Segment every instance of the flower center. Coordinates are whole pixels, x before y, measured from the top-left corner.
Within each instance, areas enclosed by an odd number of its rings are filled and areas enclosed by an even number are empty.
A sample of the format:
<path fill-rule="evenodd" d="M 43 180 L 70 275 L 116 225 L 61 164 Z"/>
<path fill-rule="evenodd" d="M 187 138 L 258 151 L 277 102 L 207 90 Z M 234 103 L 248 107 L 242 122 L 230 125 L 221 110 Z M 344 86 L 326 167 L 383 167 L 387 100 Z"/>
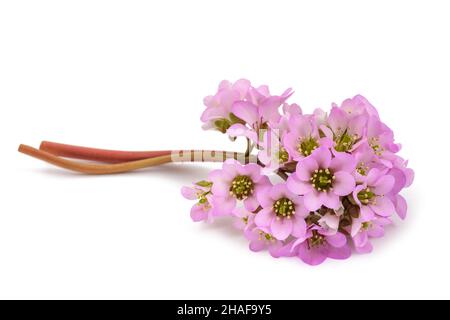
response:
<path fill-rule="evenodd" d="M 367 222 L 363 222 L 361 226 L 361 230 L 363 231 L 367 231 L 368 230 L 372 227 L 372 223 L 369 221 Z"/>
<path fill-rule="evenodd" d="M 360 191 L 357 196 L 361 203 L 366 205 L 373 201 L 375 197 L 375 194 L 369 189 L 371 188 L 367 188 Z"/>
<path fill-rule="evenodd" d="M 280 147 L 280 150 L 278 152 L 278 159 L 280 163 L 283 163 L 288 161 L 289 159 L 289 155 L 287 151 L 282 147 Z"/>
<path fill-rule="evenodd" d="M 318 191 L 324 191 L 332 190 L 333 181 L 335 177 L 331 171 L 327 168 L 328 169 L 316 169 L 310 179 L 312 186 Z"/>
<path fill-rule="evenodd" d="M 290 199 L 283 197 L 274 202 L 273 207 L 273 209 L 277 217 L 278 218 L 282 218 L 286 217 L 286 218 L 290 219 L 292 215 L 295 215 L 295 209 L 294 204 Z"/>
<path fill-rule="evenodd" d="M 310 155 L 319 145 L 317 141 L 313 137 L 309 137 L 302 140 L 300 142 L 297 148 L 298 152 L 302 154 L 302 155 L 306 157 Z"/>
<path fill-rule="evenodd" d="M 263 232 L 264 231 L 259 231 L 258 240 L 260 240 L 260 241 L 264 239 L 265 240 L 275 242 L 273 241 L 277 241 L 276 240 L 271 234 Z"/>
<path fill-rule="evenodd" d="M 380 144 L 378 137 L 373 137 L 369 139 L 369 144 L 372 148 L 376 155 L 381 156 L 384 150 L 384 149 Z"/>
<path fill-rule="evenodd" d="M 335 150 L 339 152 L 345 152 L 350 150 L 353 146 L 358 137 L 357 135 L 349 135 L 346 130 L 342 135 L 338 136 L 336 140 L 335 138 L 336 143 Z"/>
<path fill-rule="evenodd" d="M 364 164 L 366 163 L 362 162 L 357 166 L 357 169 L 356 169 L 358 173 L 364 176 L 368 175 L 367 174 L 368 169 L 369 171 L 369 167 Z"/>
<path fill-rule="evenodd" d="M 307 239 L 309 247 L 310 248 L 312 248 L 321 246 L 326 242 L 325 237 L 318 233 L 317 230 L 313 230 L 312 233 L 313 233 L 311 237 Z"/>
<path fill-rule="evenodd" d="M 247 176 L 238 176 L 233 179 L 232 184 L 230 188 L 230 195 L 233 195 L 236 199 L 241 200 L 245 199 L 246 198 L 252 194 L 254 190 L 254 184 L 252 180 Z"/>

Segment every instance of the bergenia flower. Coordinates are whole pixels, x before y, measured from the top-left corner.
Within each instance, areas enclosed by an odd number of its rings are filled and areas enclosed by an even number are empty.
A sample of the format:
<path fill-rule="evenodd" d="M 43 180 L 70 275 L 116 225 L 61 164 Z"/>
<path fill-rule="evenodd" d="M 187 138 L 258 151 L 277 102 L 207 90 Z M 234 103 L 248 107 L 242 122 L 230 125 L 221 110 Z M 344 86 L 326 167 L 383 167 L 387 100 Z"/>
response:
<path fill-rule="evenodd" d="M 250 241 L 249 245 L 250 251 L 258 252 L 263 250 L 267 250 L 273 257 L 278 258 L 284 256 L 292 256 L 290 249 L 290 247 L 281 241 L 276 239 L 270 232 L 267 228 L 255 227 L 251 229 L 247 229 L 244 233 L 245 237 Z"/>
<path fill-rule="evenodd" d="M 188 187 L 186 186 L 182 187 L 181 192 L 184 197 L 189 200 L 197 200 L 198 202 L 192 206 L 190 214 L 193 221 L 201 221 L 205 220 L 208 222 L 213 222 L 213 212 L 211 203 L 212 199 L 212 195 L 211 190 L 212 183 L 208 181 L 198 181 L 200 182 L 194 183 L 192 187 Z"/>
<path fill-rule="evenodd" d="M 337 107 L 333 107 L 327 120 L 329 126 L 322 126 L 320 127 L 324 134 L 330 139 L 334 141 L 334 147 L 336 151 L 343 152 L 353 151 L 363 140 L 364 131 L 367 121 L 367 117 L 364 115 L 358 115 L 354 116 Z"/>
<path fill-rule="evenodd" d="M 221 169 L 210 172 L 206 181 L 201 181 L 190 188 L 185 187 L 182 192 L 184 196 L 197 201 L 190 212 L 194 221 L 210 221 L 219 216 L 228 216 L 249 241 L 249 248 L 253 251 L 267 250 L 273 257 L 297 257 L 309 265 L 319 265 L 328 258 L 337 259 L 347 259 L 353 250 L 358 253 L 367 253 L 373 250 L 371 238 L 383 237 L 387 225 L 393 223 L 393 214 L 405 220 L 407 212 L 407 201 L 399 192 L 411 185 L 414 179 L 414 171 L 408 167 L 408 161 L 398 155 L 401 145 L 395 142 L 393 131 L 380 119 L 377 109 L 361 94 L 345 100 L 339 105 L 333 103 L 330 112 L 317 107 L 311 114 L 305 114 L 297 104 L 285 102 L 293 94 L 290 89 L 279 95 L 272 95 L 266 85 L 255 87 L 248 80 L 242 79 L 234 83 L 223 81 L 215 95 L 206 97 L 204 102 L 207 107 L 202 116 L 205 128 L 213 128 L 227 134 L 233 139 L 241 135 L 251 140 L 247 152 L 256 147 L 257 162 L 244 165 L 234 160 L 226 160 Z M 276 183 L 275 179 L 285 180 Z"/>
<path fill-rule="evenodd" d="M 261 190 L 269 186 L 269 181 L 268 177 L 261 174 L 261 167 L 256 164 L 251 164 L 243 165 L 234 159 L 230 159 L 223 163 L 222 169 L 212 171 L 207 178 L 212 182 L 212 191 L 213 195 L 212 202 L 214 214 L 219 216 L 226 215 L 230 215 L 236 207 L 238 201 L 242 201 L 246 209 L 252 212 L 258 208 L 259 204 L 256 198 L 257 193 Z"/>
<path fill-rule="evenodd" d="M 237 123 L 232 125 L 227 131 L 227 132 L 231 137 L 244 136 L 250 139 L 257 144 L 259 144 L 261 140 L 260 136 L 266 129 L 272 126 L 275 127 L 279 124 L 281 116 L 279 109 L 290 96 L 292 93 L 290 89 L 287 89 L 282 95 L 278 96 L 262 95 L 256 89 L 251 89 L 248 93 L 252 96 L 250 100 L 243 100 L 233 103 L 231 111 L 235 115 L 246 123 Z"/>
<path fill-rule="evenodd" d="M 385 175 L 384 172 L 374 167 L 368 174 L 363 184 L 356 186 L 353 192 L 353 199 L 360 207 L 361 216 L 364 221 L 372 220 L 376 215 L 384 217 L 389 217 L 395 212 L 395 208 L 390 198 L 386 196 L 391 191 L 395 181 L 394 177 L 390 175 Z"/>
<path fill-rule="evenodd" d="M 257 194 L 257 198 L 262 208 L 256 215 L 254 222 L 259 227 L 266 228 L 277 240 L 285 240 L 291 235 L 295 237 L 303 237 L 306 231 L 306 224 L 304 219 L 309 213 L 305 208 L 303 204 L 303 198 L 289 191 L 285 184 L 281 183 L 268 188 L 260 189 Z"/>
<path fill-rule="evenodd" d="M 382 217 L 375 217 L 371 220 L 365 221 L 362 219 L 354 219 L 351 228 L 351 235 L 352 239 L 356 252 L 361 253 L 370 253 L 373 249 L 370 238 L 379 238 L 384 236 L 385 231 L 385 227 L 393 222 L 388 218 Z"/>
<path fill-rule="evenodd" d="M 296 170 L 287 180 L 287 186 L 291 192 L 304 196 L 304 203 L 306 208 L 311 211 L 315 211 L 323 206 L 333 209 L 338 209 L 341 205 L 340 196 L 345 196 L 353 192 L 355 185 L 355 180 L 352 174 L 355 168 L 355 158 L 349 154 L 337 152 L 333 158 L 331 151 L 325 147 L 320 147 L 313 152 L 310 156 L 302 159 L 298 162 Z"/>
<path fill-rule="evenodd" d="M 289 132 L 283 137 L 283 146 L 294 160 L 299 160 L 310 155 L 316 149 L 321 146 L 331 147 L 332 143 L 332 140 L 328 138 L 320 138 L 319 129 L 314 119 L 308 116 L 302 115 L 298 115 L 293 117 L 289 120 L 288 127 Z"/>
<path fill-rule="evenodd" d="M 319 227 L 315 226 L 308 230 L 305 236 L 298 239 L 293 243 L 291 250 L 297 254 L 302 261 L 310 265 L 318 265 L 325 261 L 328 258 L 343 260 L 349 258 L 351 255 L 351 250 L 348 244 L 346 236 L 340 232 L 330 235 Z"/>
<path fill-rule="evenodd" d="M 233 124 L 240 121 L 237 117 L 232 114 L 232 105 L 237 101 L 245 100 L 251 85 L 250 81 L 245 79 L 241 79 L 233 83 L 225 80 L 220 83 L 216 94 L 211 96 L 204 97 L 204 105 L 207 107 L 201 116 L 201 119 L 204 123 L 203 128 L 208 129 L 213 128 L 223 133 Z"/>

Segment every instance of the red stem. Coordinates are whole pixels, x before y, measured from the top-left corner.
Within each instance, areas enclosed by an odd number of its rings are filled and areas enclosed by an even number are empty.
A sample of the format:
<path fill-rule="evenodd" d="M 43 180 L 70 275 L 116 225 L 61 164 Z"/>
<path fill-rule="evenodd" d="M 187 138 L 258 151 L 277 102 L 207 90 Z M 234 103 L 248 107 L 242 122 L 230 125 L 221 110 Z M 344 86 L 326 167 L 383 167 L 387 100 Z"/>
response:
<path fill-rule="evenodd" d="M 172 154 L 170 150 L 154 151 L 124 151 L 100 149 L 58 143 L 46 141 L 42 141 L 39 149 L 57 156 L 79 159 L 97 161 L 108 163 L 116 163 L 140 160 L 145 159 L 163 156 Z"/>

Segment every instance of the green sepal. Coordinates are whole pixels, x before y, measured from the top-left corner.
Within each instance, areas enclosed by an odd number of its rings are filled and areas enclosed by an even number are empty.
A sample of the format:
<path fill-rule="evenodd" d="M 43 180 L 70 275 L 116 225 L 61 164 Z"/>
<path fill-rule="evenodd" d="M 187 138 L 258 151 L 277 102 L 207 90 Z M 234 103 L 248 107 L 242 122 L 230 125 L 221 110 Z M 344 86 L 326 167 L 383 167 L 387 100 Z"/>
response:
<path fill-rule="evenodd" d="M 214 125 L 216 129 L 222 133 L 226 133 L 227 129 L 231 126 L 231 124 L 230 120 L 223 118 L 222 118 L 214 121 Z"/>
<path fill-rule="evenodd" d="M 203 180 L 196 182 L 195 184 L 201 187 L 206 187 L 204 188 L 210 187 L 214 184 L 213 183 L 209 181 Z"/>

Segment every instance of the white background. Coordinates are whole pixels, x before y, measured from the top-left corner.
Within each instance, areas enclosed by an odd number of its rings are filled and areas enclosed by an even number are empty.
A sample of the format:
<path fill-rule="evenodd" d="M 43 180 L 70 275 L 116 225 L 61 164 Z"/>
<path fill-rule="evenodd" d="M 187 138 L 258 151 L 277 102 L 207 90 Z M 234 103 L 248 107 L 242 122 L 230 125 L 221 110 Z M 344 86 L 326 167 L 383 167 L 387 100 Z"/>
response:
<path fill-rule="evenodd" d="M 308 298 L 450 298 L 449 177 L 448 151 L 450 68 L 450 11 L 447 1 L 163 1 L 0 1 L 0 298 Z M 273 259 L 266 253 L 251 253 L 245 239 L 225 220 L 212 225 L 191 222 L 189 215 L 190 202 L 181 198 L 180 186 L 205 177 L 210 169 L 219 165 L 168 165 L 154 169 L 114 176 L 85 176 L 61 170 L 15 152 L 20 142 L 38 146 L 43 139 L 74 144 L 117 149 L 154 149 L 209 148 L 242 150 L 243 143 L 232 144 L 220 133 L 202 131 L 199 117 L 203 109 L 202 100 L 205 95 L 214 93 L 221 79 L 235 80 L 245 76 L 255 84 L 269 84 L 275 94 L 293 86 L 297 93 L 289 100 L 299 103 L 306 113 L 317 107 L 329 108 L 330 104 L 359 93 L 364 95 L 378 108 L 383 120 L 395 130 L 397 141 L 403 144 L 402 156 L 408 159 L 417 176 L 413 186 L 404 193 L 410 207 L 407 220 L 389 228 L 387 236 L 374 242 L 375 251 L 369 255 L 356 255 L 345 261 L 329 261 L 318 267 L 310 267 L 295 259 Z"/>

